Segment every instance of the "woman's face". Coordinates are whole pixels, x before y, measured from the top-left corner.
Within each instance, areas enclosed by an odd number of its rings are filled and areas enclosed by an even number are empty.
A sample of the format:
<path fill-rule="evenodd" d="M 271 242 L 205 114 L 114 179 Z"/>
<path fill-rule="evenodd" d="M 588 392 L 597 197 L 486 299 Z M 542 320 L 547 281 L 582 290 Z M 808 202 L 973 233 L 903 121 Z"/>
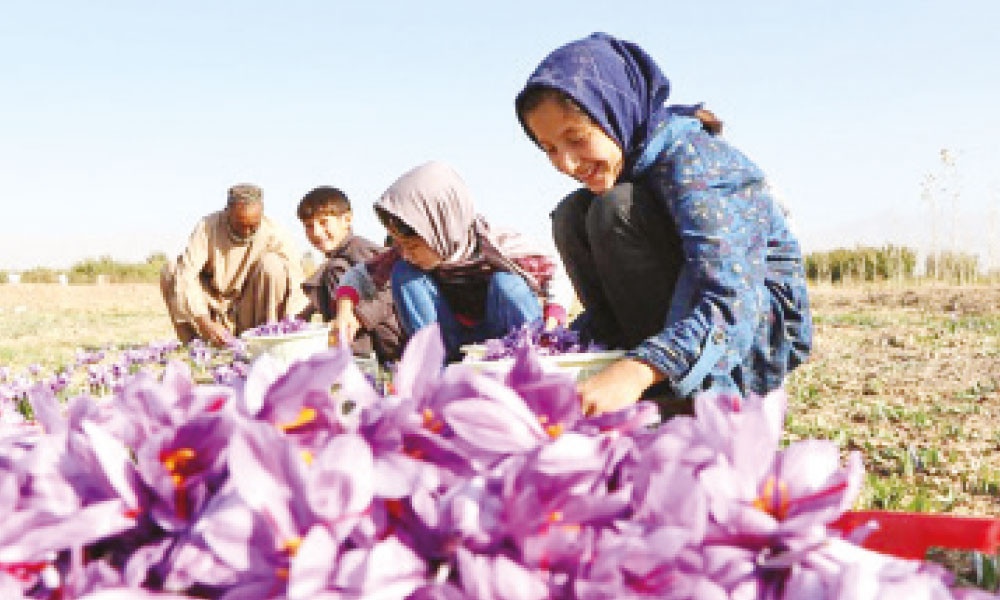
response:
<path fill-rule="evenodd" d="M 540 146 L 557 170 L 575 179 L 596 194 L 604 193 L 612 188 L 621 174 L 623 166 L 623 152 L 617 143 L 611 138 L 586 115 L 571 109 L 553 98 L 547 98 L 525 116 L 525 122 Z"/>

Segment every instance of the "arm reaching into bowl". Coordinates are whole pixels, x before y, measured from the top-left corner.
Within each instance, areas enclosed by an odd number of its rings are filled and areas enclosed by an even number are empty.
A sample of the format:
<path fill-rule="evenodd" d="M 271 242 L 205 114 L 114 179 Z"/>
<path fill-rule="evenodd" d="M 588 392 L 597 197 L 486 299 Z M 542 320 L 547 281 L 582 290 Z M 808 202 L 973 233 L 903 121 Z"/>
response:
<path fill-rule="evenodd" d="M 347 296 L 342 296 L 336 299 L 336 313 L 332 321 L 329 336 L 329 346 L 345 345 L 349 345 L 354 339 L 360 328 L 360 322 L 357 317 L 354 310 L 355 305 L 352 299 Z"/>

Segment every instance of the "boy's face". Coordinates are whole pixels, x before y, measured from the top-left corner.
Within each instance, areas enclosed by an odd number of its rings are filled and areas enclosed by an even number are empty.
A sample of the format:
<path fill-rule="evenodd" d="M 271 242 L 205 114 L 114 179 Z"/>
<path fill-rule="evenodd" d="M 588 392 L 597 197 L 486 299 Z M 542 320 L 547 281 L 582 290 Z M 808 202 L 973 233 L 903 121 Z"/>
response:
<path fill-rule="evenodd" d="M 350 235 L 351 229 L 352 212 L 347 212 L 341 215 L 322 215 L 307 219 L 302 221 L 306 236 L 309 241 L 314 247 L 325 255 L 337 249 L 346 239 Z"/>
<path fill-rule="evenodd" d="M 525 117 L 526 123 L 537 141 L 556 169 L 575 179 L 597 195 L 611 189 L 621 174 L 623 166 L 623 152 L 616 142 L 611 138 L 586 115 L 572 110 L 555 100 L 548 97 Z"/>

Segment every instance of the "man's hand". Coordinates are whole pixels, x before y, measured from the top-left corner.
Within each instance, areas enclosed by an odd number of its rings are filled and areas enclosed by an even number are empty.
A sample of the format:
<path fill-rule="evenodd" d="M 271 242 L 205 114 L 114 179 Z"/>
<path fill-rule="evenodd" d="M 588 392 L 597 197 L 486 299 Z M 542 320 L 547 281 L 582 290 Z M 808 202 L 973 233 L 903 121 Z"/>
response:
<path fill-rule="evenodd" d="M 332 320 L 329 337 L 329 346 L 336 346 L 341 344 L 348 345 L 353 341 L 361 326 L 359 321 L 354 311 L 354 305 L 350 298 L 342 297 L 336 301 L 336 314 Z"/>
<path fill-rule="evenodd" d="M 208 316 L 199 316 L 195 318 L 195 325 L 199 336 L 215 346 L 222 347 L 227 346 L 232 340 L 234 336 L 227 328 L 220 324 L 211 320 Z"/>
<path fill-rule="evenodd" d="M 588 416 L 596 416 L 604 413 L 617 411 L 635 404 L 649 386 L 663 379 L 663 375 L 645 363 L 632 359 L 624 358 L 614 362 L 592 376 L 577 384 L 577 391 L 580 397 L 582 412 Z"/>

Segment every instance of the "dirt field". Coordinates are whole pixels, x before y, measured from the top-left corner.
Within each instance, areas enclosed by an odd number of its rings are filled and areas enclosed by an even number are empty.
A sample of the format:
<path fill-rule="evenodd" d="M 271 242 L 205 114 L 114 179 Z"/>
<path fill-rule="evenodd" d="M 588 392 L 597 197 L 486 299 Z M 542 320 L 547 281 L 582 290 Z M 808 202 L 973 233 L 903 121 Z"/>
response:
<path fill-rule="evenodd" d="M 812 290 L 816 327 L 816 347 L 812 360 L 789 379 L 790 411 L 787 439 L 817 437 L 835 440 L 844 450 L 857 449 L 863 453 L 870 477 L 861 504 L 867 507 L 990 515 L 1000 514 L 1000 290 L 989 288 L 947 288 L 920 286 L 911 288 L 871 287 L 836 288 L 818 287 Z M 53 368 L 73 361 L 77 347 L 146 342 L 171 338 L 172 332 L 155 285 L 60 286 L 56 285 L 0 285 L 0 363 L 20 368 L 35 362 Z"/>
<path fill-rule="evenodd" d="M 1000 290 L 991 288 L 952 288 L 923 286 L 911 288 L 873 287 L 811 289 L 816 325 L 816 348 L 811 361 L 792 376 L 788 386 L 792 406 L 788 426 L 789 438 L 818 437 L 836 440 L 843 448 L 861 450 L 870 476 L 863 503 L 871 507 L 1000 516 Z"/>
<path fill-rule="evenodd" d="M 0 285 L 0 364 L 22 367 L 32 363 L 55 367 L 71 362 L 78 347 L 146 342 L 171 338 L 174 334 L 164 309 L 158 286 L 147 284 L 79 285 L 21 284 L 17 285 Z"/>

